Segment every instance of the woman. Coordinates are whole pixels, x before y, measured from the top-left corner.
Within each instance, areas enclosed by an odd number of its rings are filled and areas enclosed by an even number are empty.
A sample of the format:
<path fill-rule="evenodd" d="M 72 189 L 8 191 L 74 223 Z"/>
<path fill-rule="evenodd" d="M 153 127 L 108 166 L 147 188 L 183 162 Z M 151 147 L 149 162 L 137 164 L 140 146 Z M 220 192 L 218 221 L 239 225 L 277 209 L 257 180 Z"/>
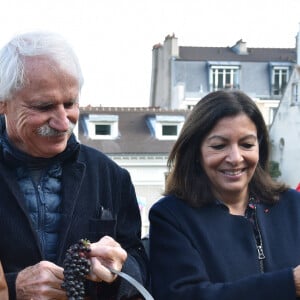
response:
<path fill-rule="evenodd" d="M 254 300 L 276 299 L 281 300 L 296 299 L 300 294 L 300 217 L 300 193 L 290 189 L 284 184 L 273 181 L 268 172 L 269 146 L 268 132 L 261 113 L 253 101 L 244 93 L 237 91 L 217 91 L 207 95 L 196 105 L 186 122 L 170 154 L 168 163 L 170 171 L 166 184 L 165 197 L 153 205 L 150 211 L 150 254 L 153 295 L 156 300 L 176 299 L 201 300 Z"/>

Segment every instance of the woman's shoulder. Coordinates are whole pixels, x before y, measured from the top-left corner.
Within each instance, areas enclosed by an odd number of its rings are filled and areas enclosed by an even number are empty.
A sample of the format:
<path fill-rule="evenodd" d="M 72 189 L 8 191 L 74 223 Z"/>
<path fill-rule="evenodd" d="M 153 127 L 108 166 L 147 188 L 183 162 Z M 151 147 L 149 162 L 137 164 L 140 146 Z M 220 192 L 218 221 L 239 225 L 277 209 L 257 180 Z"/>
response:
<path fill-rule="evenodd" d="M 177 197 L 173 195 L 168 195 L 164 196 L 154 203 L 152 206 L 153 209 L 165 206 L 172 206 L 176 203 L 180 201 L 182 201 Z"/>
<path fill-rule="evenodd" d="M 150 211 L 158 211 L 167 210 L 172 211 L 188 209 L 189 207 L 189 205 L 183 201 L 183 200 L 178 197 L 174 195 L 167 195 L 165 196 L 164 196 L 154 203 L 150 209 Z"/>
<path fill-rule="evenodd" d="M 158 200 L 158 201 L 154 203 L 150 209 L 149 214 L 150 216 L 155 215 L 174 216 L 172 217 L 180 216 L 181 219 L 189 219 L 193 217 L 191 216 L 198 217 L 199 217 L 199 214 L 202 210 L 198 208 L 190 206 L 187 202 L 180 198 L 174 195 L 166 195 Z"/>
<path fill-rule="evenodd" d="M 300 200 L 300 192 L 295 189 L 290 188 L 285 191 L 281 193 L 280 198 L 281 199 L 293 199 Z"/>
<path fill-rule="evenodd" d="M 279 202 L 279 206 L 285 206 L 300 207 L 300 192 L 294 189 L 290 188 L 280 194 Z"/>
<path fill-rule="evenodd" d="M 279 201 L 270 206 L 269 205 L 267 210 L 264 207 L 264 211 L 273 211 L 273 216 L 280 216 L 280 218 L 287 218 L 289 219 L 298 218 L 300 213 L 300 192 L 290 188 L 285 191 L 281 193 L 280 192 L 280 196 Z"/>

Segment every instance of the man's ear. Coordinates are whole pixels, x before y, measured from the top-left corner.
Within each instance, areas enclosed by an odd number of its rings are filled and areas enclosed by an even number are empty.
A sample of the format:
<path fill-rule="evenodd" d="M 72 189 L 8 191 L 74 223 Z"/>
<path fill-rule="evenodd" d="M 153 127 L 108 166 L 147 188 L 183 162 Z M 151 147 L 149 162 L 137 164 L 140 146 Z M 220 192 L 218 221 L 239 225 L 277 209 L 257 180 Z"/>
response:
<path fill-rule="evenodd" d="M 0 114 L 5 114 L 6 110 L 6 103 L 7 105 L 6 101 L 0 101 Z"/>

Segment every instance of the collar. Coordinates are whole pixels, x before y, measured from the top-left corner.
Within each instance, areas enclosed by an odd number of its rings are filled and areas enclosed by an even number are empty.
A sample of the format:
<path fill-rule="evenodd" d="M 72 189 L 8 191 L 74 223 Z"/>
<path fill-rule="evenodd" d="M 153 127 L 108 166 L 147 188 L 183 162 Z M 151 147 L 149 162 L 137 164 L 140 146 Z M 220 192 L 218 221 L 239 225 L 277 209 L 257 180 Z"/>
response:
<path fill-rule="evenodd" d="M 26 165 L 32 167 L 41 167 L 49 165 L 57 162 L 61 162 L 72 159 L 76 159 L 79 151 L 80 145 L 77 141 L 74 134 L 71 135 L 68 141 L 66 149 L 62 152 L 55 156 L 51 158 L 43 158 L 35 157 L 31 156 L 24 152 L 16 148 L 10 141 L 7 135 L 6 130 L 2 135 L 0 139 L 0 154 L 2 154 L 4 162 L 9 165 L 15 166 Z"/>
<path fill-rule="evenodd" d="M 260 200 L 258 198 L 251 195 L 250 195 L 246 209 L 246 213 L 249 210 L 255 210 L 257 206 L 260 202 Z M 215 204 L 218 205 L 219 205 L 228 209 L 228 208 L 221 200 L 217 199 L 215 199 Z"/>

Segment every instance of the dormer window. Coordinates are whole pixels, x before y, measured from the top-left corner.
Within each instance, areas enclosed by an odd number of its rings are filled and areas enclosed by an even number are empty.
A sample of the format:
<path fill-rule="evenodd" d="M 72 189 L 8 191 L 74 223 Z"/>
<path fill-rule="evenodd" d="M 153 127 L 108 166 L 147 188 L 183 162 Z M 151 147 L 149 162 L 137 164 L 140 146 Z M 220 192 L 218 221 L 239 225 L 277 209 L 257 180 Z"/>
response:
<path fill-rule="evenodd" d="M 226 89 L 239 89 L 240 85 L 240 66 L 238 65 L 234 65 L 226 63 L 226 64 L 219 62 L 210 62 L 209 65 L 209 79 L 210 91 L 214 91 Z"/>
<path fill-rule="evenodd" d="M 288 79 L 289 72 L 288 68 L 274 68 L 273 73 L 273 91 L 272 89 L 273 95 L 282 95 L 286 86 Z"/>
<path fill-rule="evenodd" d="M 118 134 L 118 116 L 116 115 L 91 115 L 93 114 L 89 115 L 88 125 L 89 137 L 92 139 L 113 139 L 117 138 Z"/>
<path fill-rule="evenodd" d="M 284 65 L 286 64 L 281 64 L 271 63 L 271 92 L 273 96 L 282 96 L 283 94 L 289 79 L 289 66 Z"/>
<path fill-rule="evenodd" d="M 156 138 L 160 140 L 176 140 L 183 125 L 184 121 L 184 116 L 178 115 L 177 116 L 173 115 L 155 115 L 157 116 L 152 116 L 148 118 L 148 122 L 151 131 Z"/>

